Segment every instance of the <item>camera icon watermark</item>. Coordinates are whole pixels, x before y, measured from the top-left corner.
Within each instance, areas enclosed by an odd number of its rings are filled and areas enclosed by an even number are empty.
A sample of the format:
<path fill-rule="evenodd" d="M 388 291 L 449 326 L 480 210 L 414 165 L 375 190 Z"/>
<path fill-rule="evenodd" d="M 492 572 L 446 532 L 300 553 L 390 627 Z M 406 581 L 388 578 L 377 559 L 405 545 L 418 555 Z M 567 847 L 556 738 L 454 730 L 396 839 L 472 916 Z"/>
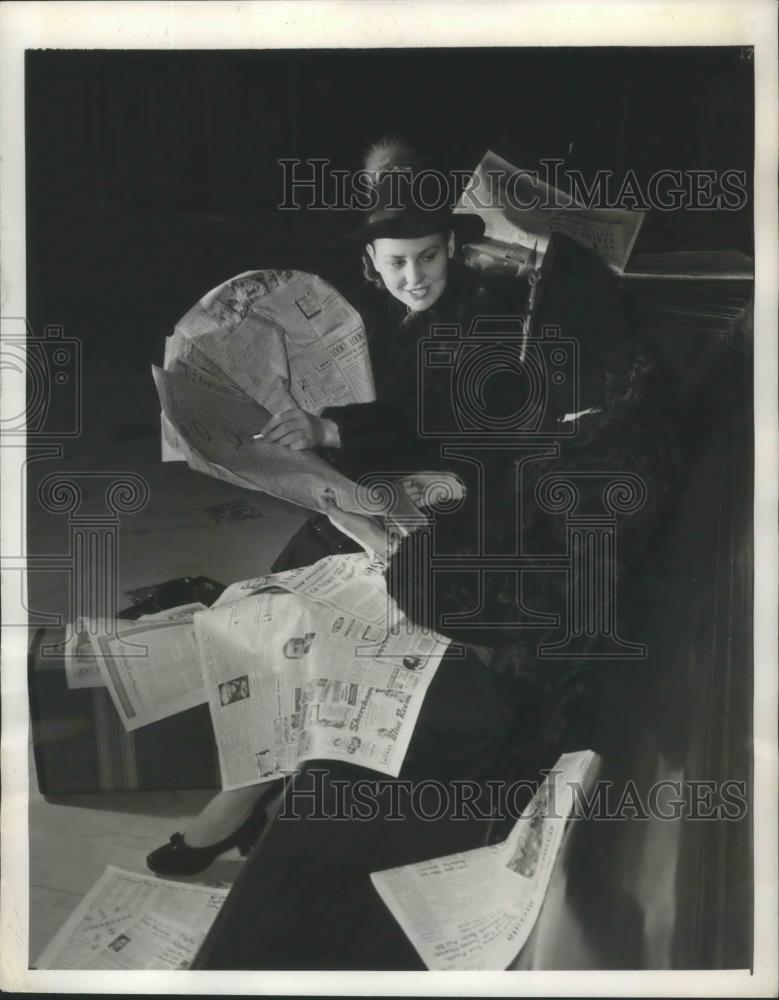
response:
<path fill-rule="evenodd" d="M 445 510 L 434 511 L 422 529 L 414 525 L 403 543 L 403 559 L 388 566 L 388 589 L 411 623 L 444 634 L 449 630 L 494 642 L 496 633 L 536 632 L 538 659 L 644 659 L 646 646 L 624 640 L 618 628 L 619 530 L 622 522 L 645 505 L 648 486 L 632 472 L 612 467 L 598 446 L 584 455 L 577 451 L 582 422 L 587 422 L 582 441 L 605 440 L 609 426 L 600 401 L 580 398 L 580 343 L 551 324 L 534 330 L 530 315 L 477 316 L 469 325 L 438 325 L 418 343 L 417 434 L 436 448 L 444 467 L 468 484 L 454 532 L 443 530 L 444 546 L 439 548 L 439 525 L 444 529 Z M 387 549 L 393 552 L 391 532 L 388 528 Z M 384 492 L 393 477 L 387 472 Z"/>
<path fill-rule="evenodd" d="M 24 401 L 0 419 L 0 429 L 4 438 L 17 439 L 28 438 L 65 439 L 78 437 L 82 430 L 82 354 L 80 340 L 65 336 L 61 325 L 46 325 L 42 336 L 37 336 L 24 318 L 8 317 L 2 319 L 2 340 L 0 344 L 0 365 L 6 397 Z"/>
<path fill-rule="evenodd" d="M 418 431 L 422 438 L 457 439 L 459 444 L 474 440 L 526 437 L 541 441 L 574 436 L 579 428 L 575 420 L 561 420 L 560 416 L 579 412 L 579 354 L 577 341 L 562 336 L 559 326 L 545 325 L 538 336 L 529 332 L 526 318 L 515 316 L 476 317 L 467 331 L 458 326 L 433 326 L 431 336 L 420 341 L 418 349 Z M 514 405 L 497 409 L 490 403 L 489 382 L 508 377 L 512 378 Z"/>

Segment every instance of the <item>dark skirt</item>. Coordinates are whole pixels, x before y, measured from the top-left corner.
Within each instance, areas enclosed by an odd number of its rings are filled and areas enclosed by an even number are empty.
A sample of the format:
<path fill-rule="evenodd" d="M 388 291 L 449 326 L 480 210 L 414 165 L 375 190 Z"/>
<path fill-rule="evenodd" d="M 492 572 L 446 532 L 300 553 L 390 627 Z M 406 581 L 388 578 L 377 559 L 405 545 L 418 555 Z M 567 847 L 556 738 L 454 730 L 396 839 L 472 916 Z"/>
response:
<path fill-rule="evenodd" d="M 271 566 L 271 570 L 275 573 L 310 565 L 325 557 L 340 553 L 355 553 L 363 550 L 360 546 L 334 526 L 326 515 L 317 513 L 310 516 L 292 537 Z"/>

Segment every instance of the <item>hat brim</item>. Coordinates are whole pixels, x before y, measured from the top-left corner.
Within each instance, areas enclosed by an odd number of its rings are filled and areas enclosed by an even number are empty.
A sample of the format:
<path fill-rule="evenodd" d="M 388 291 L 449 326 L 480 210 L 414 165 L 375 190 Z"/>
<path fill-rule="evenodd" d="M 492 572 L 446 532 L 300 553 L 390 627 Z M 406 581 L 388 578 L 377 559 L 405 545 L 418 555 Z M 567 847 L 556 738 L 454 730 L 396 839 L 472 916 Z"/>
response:
<path fill-rule="evenodd" d="M 485 230 L 484 221 L 477 215 L 470 213 L 456 213 L 449 212 L 436 214 L 408 213 L 403 212 L 392 218 L 369 222 L 358 228 L 335 239 L 333 243 L 337 245 L 345 245 L 366 244 L 377 238 L 415 239 L 447 230 L 453 230 L 458 240 L 463 243 L 475 242 L 483 238 Z"/>

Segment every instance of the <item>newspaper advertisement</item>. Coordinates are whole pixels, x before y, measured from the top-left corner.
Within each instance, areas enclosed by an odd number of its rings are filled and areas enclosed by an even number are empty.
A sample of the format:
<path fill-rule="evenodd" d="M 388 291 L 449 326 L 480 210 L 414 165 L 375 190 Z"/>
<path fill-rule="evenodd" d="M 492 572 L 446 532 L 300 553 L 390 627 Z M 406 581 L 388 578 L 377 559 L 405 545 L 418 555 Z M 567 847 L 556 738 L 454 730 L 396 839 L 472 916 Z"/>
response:
<path fill-rule="evenodd" d="M 566 823 L 576 803 L 575 790 L 592 778 L 595 755 L 591 750 L 562 755 L 503 843 L 371 874 L 376 890 L 430 970 L 504 970 L 510 965 L 526 941 L 538 917 L 563 838 Z"/>
<path fill-rule="evenodd" d="M 224 790 L 266 782 L 296 769 L 306 759 L 344 760 L 396 777 L 400 771 L 426 691 L 450 641 L 411 625 L 389 598 L 380 565 L 365 553 L 327 557 L 311 567 L 233 584 L 210 609 L 194 617 L 201 652 Z"/>
<path fill-rule="evenodd" d="M 40 969 L 67 970 L 181 970 L 189 967 L 227 895 L 227 890 L 162 880 L 109 866 L 41 954 L 34 967 Z"/>
<path fill-rule="evenodd" d="M 518 274 L 525 274 L 528 269 L 539 264 L 547 249 L 552 233 L 559 232 L 570 237 L 598 254 L 612 270 L 623 274 L 646 213 L 638 210 L 601 208 L 589 209 L 577 202 L 568 194 L 546 183 L 533 171 L 519 169 L 488 149 L 470 179 L 455 211 L 479 214 L 485 224 L 485 240 L 473 244 L 469 251 L 475 266 L 504 271 L 516 264 Z M 531 261 L 508 248 L 524 247 L 533 252 Z"/>
<path fill-rule="evenodd" d="M 206 609 L 203 604 L 195 603 L 129 621 L 119 620 L 98 622 L 96 629 L 89 637 L 98 668 L 125 729 L 129 732 L 207 702 L 193 620 L 195 614 Z"/>

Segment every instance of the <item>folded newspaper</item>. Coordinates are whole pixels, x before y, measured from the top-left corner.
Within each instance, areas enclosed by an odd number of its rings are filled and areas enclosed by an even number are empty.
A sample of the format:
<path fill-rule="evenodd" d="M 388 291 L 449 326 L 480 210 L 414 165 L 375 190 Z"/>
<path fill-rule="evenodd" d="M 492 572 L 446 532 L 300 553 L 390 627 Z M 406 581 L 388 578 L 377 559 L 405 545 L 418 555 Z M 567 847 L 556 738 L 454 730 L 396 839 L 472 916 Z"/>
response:
<path fill-rule="evenodd" d="M 474 268 L 526 276 L 541 264 L 552 234 L 558 232 L 570 237 L 598 254 L 613 271 L 623 274 L 646 213 L 642 211 L 612 208 L 587 208 L 559 189 L 547 184 L 531 171 L 520 169 L 488 149 L 468 182 L 455 212 L 476 213 L 485 223 L 485 239 L 466 247 L 466 262 Z"/>
<path fill-rule="evenodd" d="M 321 758 L 350 761 L 395 777 L 399 773 L 426 692 L 450 640 L 412 625 L 387 594 L 383 562 L 365 552 L 327 557 L 310 566 L 232 584 L 208 610 L 202 605 L 190 605 L 131 621 L 102 622 L 89 638 L 100 675 L 126 729 L 131 731 L 200 704 L 209 703 L 219 756 L 223 788 L 230 789 L 268 781 L 295 770 L 303 760 Z"/>
<path fill-rule="evenodd" d="M 204 604 L 194 603 L 132 620 L 97 621 L 94 631 L 89 633 L 89 639 L 98 669 L 125 729 L 129 732 L 205 703 L 207 699 L 194 630 L 194 614 L 207 609 Z"/>
<path fill-rule="evenodd" d="M 577 789 L 585 788 L 594 775 L 596 756 L 591 750 L 562 755 L 503 843 L 374 873 L 370 877 L 382 899 L 430 970 L 504 970 L 511 964 L 527 940 L 538 917 L 560 848 L 567 821 L 576 804 Z"/>
<path fill-rule="evenodd" d="M 325 407 L 373 401 L 375 393 L 365 330 L 359 313 L 333 288 L 318 276 L 294 270 L 258 270 L 240 274 L 207 293 L 177 324 L 173 336 L 166 339 L 164 367 L 151 366 L 162 408 L 163 460 L 184 459 L 194 469 L 239 486 L 264 492 L 312 510 L 325 511 L 334 503 L 343 510 L 361 514 L 367 512 L 355 485 L 315 452 L 293 450 L 255 438 L 271 416 L 296 405 L 317 416 Z M 371 506 L 370 515 L 414 512 L 405 495 L 389 496 Z"/>
<path fill-rule="evenodd" d="M 34 964 L 34 968 L 54 970 L 181 970 L 188 969 L 227 895 L 227 890 L 167 881 L 109 866 L 83 899 Z"/>

